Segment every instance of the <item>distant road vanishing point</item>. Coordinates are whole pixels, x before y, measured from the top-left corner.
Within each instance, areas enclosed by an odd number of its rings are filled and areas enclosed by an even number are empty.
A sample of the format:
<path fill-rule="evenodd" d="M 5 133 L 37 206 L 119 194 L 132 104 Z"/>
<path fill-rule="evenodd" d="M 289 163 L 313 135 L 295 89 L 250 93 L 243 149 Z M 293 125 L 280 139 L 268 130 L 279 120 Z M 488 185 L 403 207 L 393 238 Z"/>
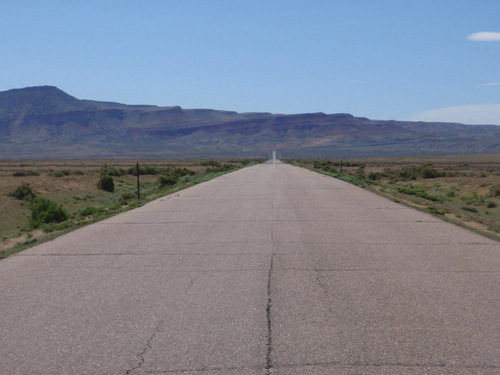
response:
<path fill-rule="evenodd" d="M 369 374 L 500 374 L 500 244 L 333 178 L 277 162 L 246 168 L 147 204 L 142 207 L 79 230 L 0 261 L 0 374 L 225 374 L 230 375 Z"/>

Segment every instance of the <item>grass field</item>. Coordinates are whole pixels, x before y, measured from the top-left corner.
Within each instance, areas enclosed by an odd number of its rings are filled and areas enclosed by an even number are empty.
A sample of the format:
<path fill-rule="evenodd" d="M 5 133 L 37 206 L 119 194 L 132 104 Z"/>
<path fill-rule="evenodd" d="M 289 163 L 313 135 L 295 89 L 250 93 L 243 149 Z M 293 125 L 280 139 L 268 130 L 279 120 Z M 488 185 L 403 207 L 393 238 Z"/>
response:
<path fill-rule="evenodd" d="M 348 181 L 415 208 L 426 211 L 456 224 L 478 232 L 489 237 L 500 241 L 500 154 L 478 155 L 435 157 L 366 159 L 352 160 L 289 160 L 288 162 Z"/>
<path fill-rule="evenodd" d="M 18 251 L 89 223 L 97 221 L 131 208 L 137 207 L 149 201 L 249 164 L 260 162 L 262 160 L 202 161 L 144 160 L 139 162 L 140 172 L 140 191 L 141 199 L 137 199 L 137 190 L 136 161 L 130 160 L 0 160 L 0 259 Z M 34 203 L 32 197 L 17 199 L 11 196 L 19 187 L 28 185 L 37 197 L 47 198 L 64 209 L 68 215 L 68 219 L 58 223 L 54 222 L 43 224 L 35 228 L 31 220 Z M 97 184 L 102 175 L 112 175 L 114 186 L 114 193 L 97 188 Z"/>

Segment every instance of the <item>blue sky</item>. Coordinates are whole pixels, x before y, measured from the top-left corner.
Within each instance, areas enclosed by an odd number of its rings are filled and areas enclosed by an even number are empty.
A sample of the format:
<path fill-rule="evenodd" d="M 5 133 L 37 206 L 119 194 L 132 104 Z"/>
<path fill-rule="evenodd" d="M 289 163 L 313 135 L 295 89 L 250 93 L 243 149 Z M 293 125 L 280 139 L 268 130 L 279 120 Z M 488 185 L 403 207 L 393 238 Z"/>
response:
<path fill-rule="evenodd" d="M 236 0 L 54 1 L 0 0 L 0 48 L 2 52 L 0 75 L 0 91 L 36 85 L 53 85 L 80 99 L 108 100 L 131 104 L 179 105 L 185 108 L 211 108 L 246 112 L 257 111 L 279 113 L 323 112 L 328 113 L 348 112 L 356 116 L 387 120 L 457 121 L 467 123 L 500 123 L 500 0 L 265 0 L 240 1 Z"/>

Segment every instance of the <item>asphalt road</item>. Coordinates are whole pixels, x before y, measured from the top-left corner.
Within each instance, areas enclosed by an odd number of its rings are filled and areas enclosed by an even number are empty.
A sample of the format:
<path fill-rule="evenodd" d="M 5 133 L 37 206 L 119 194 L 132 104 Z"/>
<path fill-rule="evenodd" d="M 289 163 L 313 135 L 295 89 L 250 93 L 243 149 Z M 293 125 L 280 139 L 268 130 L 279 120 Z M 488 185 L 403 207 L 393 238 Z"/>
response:
<path fill-rule="evenodd" d="M 0 262 L 0 374 L 260 374 L 459 374 L 500 374 L 500 244 L 332 178 L 284 164 L 265 164 L 241 170 L 147 204 L 140 208 L 84 228 Z"/>

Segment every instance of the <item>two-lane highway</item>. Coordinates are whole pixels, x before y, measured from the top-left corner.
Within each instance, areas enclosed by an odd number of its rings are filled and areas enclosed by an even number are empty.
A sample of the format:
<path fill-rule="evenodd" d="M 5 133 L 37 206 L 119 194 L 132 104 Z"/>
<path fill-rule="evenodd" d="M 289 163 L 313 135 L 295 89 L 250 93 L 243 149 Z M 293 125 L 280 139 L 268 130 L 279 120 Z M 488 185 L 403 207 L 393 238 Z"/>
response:
<path fill-rule="evenodd" d="M 267 164 L 246 168 L 147 204 L 140 208 L 84 228 L 0 262 L 0 374 L 260 374 L 500 374 L 500 244 L 335 179 L 284 164 Z"/>

